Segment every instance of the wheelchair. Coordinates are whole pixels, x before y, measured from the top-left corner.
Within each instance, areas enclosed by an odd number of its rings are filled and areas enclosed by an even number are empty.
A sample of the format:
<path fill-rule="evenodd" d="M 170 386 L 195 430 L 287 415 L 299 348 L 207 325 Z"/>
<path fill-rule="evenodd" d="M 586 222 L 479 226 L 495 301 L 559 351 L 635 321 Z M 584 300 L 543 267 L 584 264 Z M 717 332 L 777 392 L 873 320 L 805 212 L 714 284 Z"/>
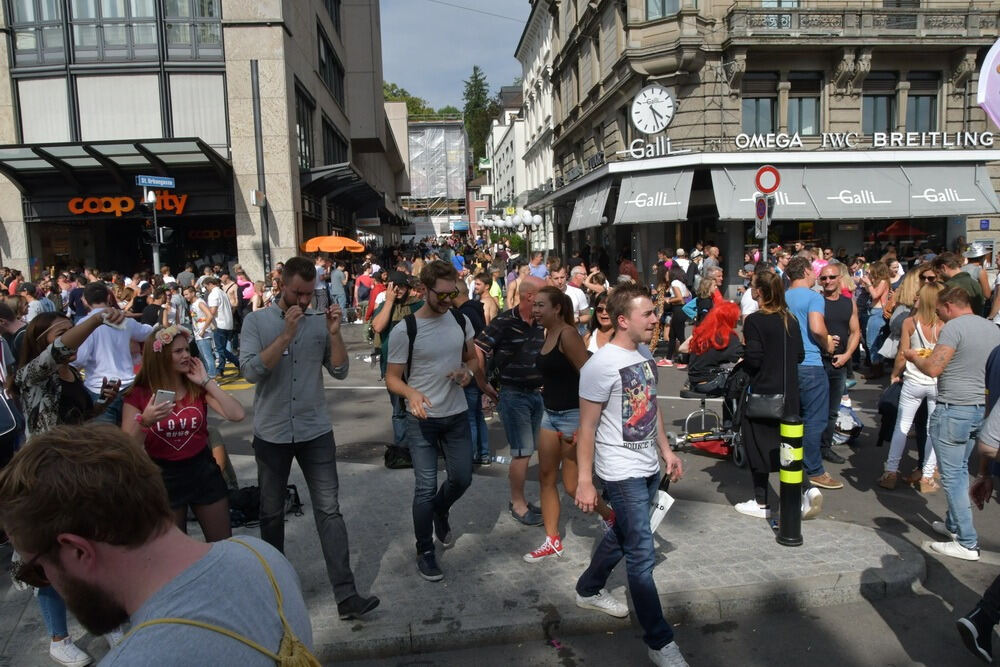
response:
<path fill-rule="evenodd" d="M 700 399 L 699 408 L 687 414 L 682 434 L 671 431 L 666 434 L 673 451 L 689 451 L 695 448 L 730 460 L 738 467 L 745 467 L 747 463 L 746 451 L 740 430 L 742 415 L 749 378 L 738 366 L 729 364 L 721 367 L 715 377 L 695 388 L 687 388 L 680 391 L 681 398 Z M 707 407 L 707 398 L 722 398 L 722 415 L 717 411 Z"/>

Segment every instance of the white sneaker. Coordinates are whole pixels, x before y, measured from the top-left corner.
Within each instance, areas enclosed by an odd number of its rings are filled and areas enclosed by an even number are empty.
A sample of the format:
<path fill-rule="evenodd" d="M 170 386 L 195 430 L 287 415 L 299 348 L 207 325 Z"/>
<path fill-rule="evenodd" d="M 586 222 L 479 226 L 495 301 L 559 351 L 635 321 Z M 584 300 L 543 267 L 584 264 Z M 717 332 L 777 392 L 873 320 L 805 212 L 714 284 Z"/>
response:
<path fill-rule="evenodd" d="M 124 636 L 124 632 L 119 628 L 117 628 L 104 635 L 105 640 L 108 642 L 110 648 L 114 649 L 113 648 L 120 644 Z"/>
<path fill-rule="evenodd" d="M 597 594 L 585 598 L 578 593 L 576 595 L 576 605 L 581 608 L 601 611 L 615 617 L 622 618 L 627 617 L 629 613 L 628 605 L 616 599 L 605 589 L 601 589 Z"/>
<path fill-rule="evenodd" d="M 71 667 L 83 667 L 92 663 L 93 661 L 89 655 L 74 644 L 71 637 L 67 637 L 62 640 L 50 643 L 50 657 L 57 663 Z"/>
<path fill-rule="evenodd" d="M 653 664 L 663 667 L 688 667 L 688 665 L 675 641 L 672 641 L 657 651 L 648 648 L 648 655 Z"/>
<path fill-rule="evenodd" d="M 949 531 L 944 521 L 934 521 L 931 525 L 932 529 L 939 534 L 945 537 L 947 537 L 953 540 L 957 538 L 957 534 Z"/>
<path fill-rule="evenodd" d="M 770 509 L 761 507 L 755 499 L 735 504 L 734 509 L 739 513 L 758 518 L 767 519 L 771 517 L 771 513 Z"/>
<path fill-rule="evenodd" d="M 948 542 L 935 542 L 929 544 L 929 549 L 938 554 L 970 561 L 978 561 L 980 558 L 980 550 L 977 548 L 973 549 L 969 549 L 954 541 Z"/>
<path fill-rule="evenodd" d="M 812 519 L 820 514 L 822 507 L 822 495 L 818 488 L 810 487 L 803 495 L 801 519 L 805 520 Z"/>

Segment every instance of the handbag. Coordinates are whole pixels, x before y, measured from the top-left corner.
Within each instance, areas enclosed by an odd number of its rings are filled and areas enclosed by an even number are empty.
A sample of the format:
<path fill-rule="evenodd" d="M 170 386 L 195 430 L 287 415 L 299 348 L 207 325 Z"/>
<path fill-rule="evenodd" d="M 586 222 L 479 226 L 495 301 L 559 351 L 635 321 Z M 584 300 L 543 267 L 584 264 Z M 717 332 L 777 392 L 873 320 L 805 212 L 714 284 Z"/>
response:
<path fill-rule="evenodd" d="M 6 436 L 14 432 L 20 432 L 24 430 L 26 425 L 25 419 L 21 411 L 7 394 L 5 389 L 7 378 L 7 346 L 5 342 L 0 350 L 0 437 Z"/>
<path fill-rule="evenodd" d="M 693 321 L 697 315 L 697 298 L 692 298 L 687 302 L 686 302 L 682 308 L 682 312 L 686 315 L 688 319 Z"/>
<path fill-rule="evenodd" d="M 750 419 L 760 419 L 779 420 L 784 417 L 785 409 L 785 394 L 787 387 L 787 333 L 782 337 L 783 343 L 783 362 L 782 366 L 783 374 L 783 389 L 781 394 L 757 394 L 750 390 L 746 408 L 746 416 Z"/>

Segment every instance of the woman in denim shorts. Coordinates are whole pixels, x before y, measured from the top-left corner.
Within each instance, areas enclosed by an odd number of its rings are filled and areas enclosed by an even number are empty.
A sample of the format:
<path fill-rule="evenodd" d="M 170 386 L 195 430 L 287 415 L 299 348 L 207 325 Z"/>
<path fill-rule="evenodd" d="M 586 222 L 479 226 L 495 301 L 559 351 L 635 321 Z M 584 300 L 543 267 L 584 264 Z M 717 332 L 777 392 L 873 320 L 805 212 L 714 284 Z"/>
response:
<path fill-rule="evenodd" d="M 579 370 L 590 357 L 574 322 L 574 311 L 571 299 L 557 288 L 552 286 L 540 289 L 533 304 L 533 316 L 546 331 L 545 341 L 535 363 L 544 377 L 543 395 L 544 409 L 538 443 L 540 494 L 546 537 L 545 542 L 537 549 L 523 556 L 526 562 L 535 562 L 551 556 L 561 556 L 563 549 L 558 527 L 560 511 L 560 501 L 557 489 L 557 477 L 561 463 L 564 488 L 571 497 L 575 495 L 578 475 L 576 460 L 575 436 L 579 423 Z M 613 522 L 613 511 L 600 499 L 597 509 L 606 522 Z"/>

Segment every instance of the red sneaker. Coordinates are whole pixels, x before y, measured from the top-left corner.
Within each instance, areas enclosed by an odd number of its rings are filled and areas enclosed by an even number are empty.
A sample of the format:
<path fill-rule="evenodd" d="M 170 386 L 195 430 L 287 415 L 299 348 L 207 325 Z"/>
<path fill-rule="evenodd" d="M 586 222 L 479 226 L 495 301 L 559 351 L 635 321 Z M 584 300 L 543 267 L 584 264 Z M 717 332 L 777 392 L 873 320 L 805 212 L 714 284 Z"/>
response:
<path fill-rule="evenodd" d="M 543 544 L 535 550 L 523 556 L 523 559 L 527 562 L 535 562 L 551 556 L 561 556 L 563 551 L 561 540 L 558 536 L 548 536 Z"/>

